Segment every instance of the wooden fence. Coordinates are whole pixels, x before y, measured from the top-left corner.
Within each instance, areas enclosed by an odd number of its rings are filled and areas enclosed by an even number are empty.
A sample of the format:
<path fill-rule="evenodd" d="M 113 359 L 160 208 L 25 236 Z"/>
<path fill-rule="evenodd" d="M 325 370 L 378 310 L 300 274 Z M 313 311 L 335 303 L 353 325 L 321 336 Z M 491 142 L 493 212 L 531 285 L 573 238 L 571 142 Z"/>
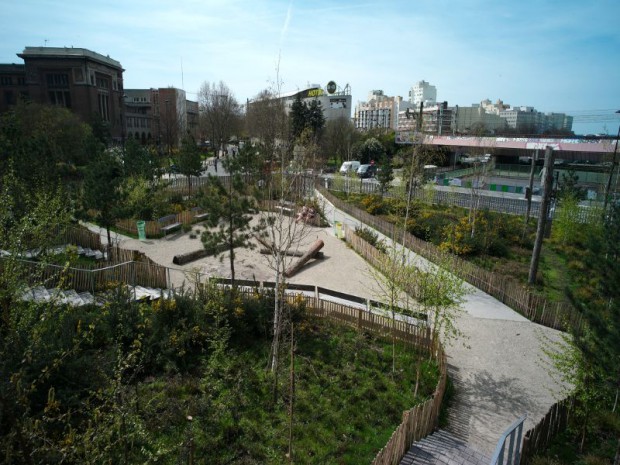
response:
<path fill-rule="evenodd" d="M 145 223 L 145 233 L 147 237 L 153 238 L 157 238 L 164 235 L 161 230 L 161 224 L 156 220 L 147 220 Z M 136 235 L 138 234 L 137 223 L 138 220 L 134 219 L 121 219 L 116 222 L 116 227 L 121 230 Z M 184 225 L 191 225 L 194 221 L 197 212 L 189 210 L 187 210 L 176 214 L 175 222 L 181 223 Z"/>
<path fill-rule="evenodd" d="M 411 191 L 412 198 L 420 200 L 426 203 L 437 205 L 449 205 L 464 208 L 469 208 L 474 200 L 482 209 L 515 215 L 525 215 L 527 208 L 527 200 L 523 198 L 490 196 L 481 194 L 472 197 L 472 192 L 465 192 L 457 190 L 439 190 L 434 187 L 430 188 L 423 186 Z M 328 181 L 330 191 L 344 192 L 348 194 L 376 195 L 380 194 L 380 185 L 376 183 L 370 183 L 348 178 L 340 179 L 335 178 Z M 392 186 L 388 191 L 384 193 L 384 197 L 393 197 L 406 198 L 407 194 L 405 183 L 398 186 Z M 530 216 L 537 217 L 539 213 L 540 201 L 533 200 L 530 207 Z"/>
<path fill-rule="evenodd" d="M 446 267 L 466 281 L 494 297 L 532 321 L 556 329 L 565 330 L 571 327 L 578 329 L 581 325 L 581 317 L 570 304 L 562 302 L 549 302 L 544 297 L 536 295 L 525 286 L 512 278 L 489 271 L 454 255 L 443 252 L 435 245 L 420 239 L 409 233 L 404 234 L 394 224 L 372 215 L 339 199 L 317 184 L 317 188 L 325 198 L 331 202 L 335 207 L 356 218 L 362 223 L 375 229 L 389 238 L 396 237 L 401 241 L 404 236 L 404 246 L 410 250 L 432 262 Z"/>
<path fill-rule="evenodd" d="M 79 245 L 85 248 L 89 248 L 93 250 L 102 250 L 101 239 L 99 234 L 91 231 L 84 227 L 76 227 L 72 226 L 63 230 L 58 230 L 55 241 L 57 245 L 64 245 L 68 244 L 75 245 Z"/>
<path fill-rule="evenodd" d="M 398 465 L 413 443 L 422 439 L 430 434 L 437 428 L 440 410 L 447 383 L 446 366 L 446 356 L 441 346 L 437 345 L 433 350 L 433 356 L 439 365 L 440 373 L 439 381 L 433 394 L 427 401 L 404 412 L 401 423 L 393 433 L 388 442 L 381 450 L 373 461 L 371 465 Z"/>
<path fill-rule="evenodd" d="M 31 286 L 43 285 L 47 288 L 73 289 L 78 292 L 89 292 L 95 295 L 119 284 L 157 288 L 168 288 L 168 277 L 166 267 L 150 263 L 132 261 L 121 263 L 95 265 L 91 267 L 67 267 L 24 260 L 20 260 L 13 265 L 15 270 L 19 272 L 24 282 Z"/>
<path fill-rule="evenodd" d="M 403 412 L 402 420 L 391 436 L 387 443 L 378 453 L 371 465 L 398 465 L 413 443 L 429 435 L 437 428 L 440 410 L 447 383 L 447 367 L 446 356 L 440 343 L 433 343 L 428 325 L 419 326 L 403 321 L 397 320 L 344 304 L 320 298 L 318 288 L 314 296 L 302 295 L 308 312 L 316 317 L 323 318 L 354 328 L 360 331 L 367 331 L 383 337 L 393 337 L 397 340 L 428 352 L 438 365 L 439 371 L 439 379 L 434 392 L 425 402 Z M 252 296 L 255 291 L 250 288 L 245 288 L 242 293 Z M 287 300 L 299 299 L 299 296 L 287 295 Z M 265 283 L 254 283 L 261 287 L 272 287 Z"/>
<path fill-rule="evenodd" d="M 566 430 L 570 416 L 575 407 L 575 397 L 569 397 L 553 405 L 545 416 L 536 426 L 525 433 L 521 457 L 521 465 L 528 465 L 534 456 L 546 450 L 549 446 L 552 440 L 560 433 Z"/>

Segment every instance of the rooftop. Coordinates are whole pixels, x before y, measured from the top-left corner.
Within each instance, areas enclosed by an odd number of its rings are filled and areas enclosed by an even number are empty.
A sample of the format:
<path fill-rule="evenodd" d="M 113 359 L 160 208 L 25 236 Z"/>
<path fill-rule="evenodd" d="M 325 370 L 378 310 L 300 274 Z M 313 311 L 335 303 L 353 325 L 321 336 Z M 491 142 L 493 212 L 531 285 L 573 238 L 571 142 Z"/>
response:
<path fill-rule="evenodd" d="M 97 61 L 106 65 L 123 69 L 120 63 L 108 56 L 104 56 L 95 52 L 83 48 L 63 47 L 25 47 L 23 52 L 16 55 L 22 58 L 40 57 L 57 58 L 88 58 L 92 60 Z"/>

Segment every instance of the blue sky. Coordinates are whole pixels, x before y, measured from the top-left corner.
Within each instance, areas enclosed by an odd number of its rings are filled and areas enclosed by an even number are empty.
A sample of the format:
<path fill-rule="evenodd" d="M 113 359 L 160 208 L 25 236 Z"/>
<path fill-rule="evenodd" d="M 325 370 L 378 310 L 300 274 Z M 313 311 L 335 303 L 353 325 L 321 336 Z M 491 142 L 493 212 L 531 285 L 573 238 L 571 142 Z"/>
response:
<path fill-rule="evenodd" d="M 119 60 L 125 69 L 124 80 L 125 88 L 183 87 L 192 100 L 202 83 L 224 81 L 242 103 L 264 89 L 280 87 L 283 93 L 314 83 L 324 85 L 331 80 L 351 86 L 354 103 L 365 99 L 371 89 L 383 89 L 386 94 L 407 96 L 410 86 L 423 79 L 436 86 L 439 99 L 462 107 L 488 98 L 515 105 L 529 105 L 541 111 L 565 112 L 575 116 L 574 129 L 580 133 L 617 132 L 620 116 L 613 113 L 620 108 L 620 3 L 616 0 L 451 0 L 358 1 L 348 0 L 281 1 L 277 0 L 134 0 L 86 1 L 0 0 L 0 63 L 22 62 L 16 55 L 26 46 L 69 46 L 86 48 Z"/>

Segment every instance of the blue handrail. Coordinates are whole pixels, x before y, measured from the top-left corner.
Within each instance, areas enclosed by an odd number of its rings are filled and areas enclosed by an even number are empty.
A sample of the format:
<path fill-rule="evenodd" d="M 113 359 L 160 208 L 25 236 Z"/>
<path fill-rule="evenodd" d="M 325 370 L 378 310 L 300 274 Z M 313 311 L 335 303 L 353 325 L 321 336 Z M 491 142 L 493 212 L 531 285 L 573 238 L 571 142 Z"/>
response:
<path fill-rule="evenodd" d="M 524 415 L 512 424 L 503 434 L 499 440 L 491 460 L 490 465 L 518 465 L 520 461 L 521 445 L 523 425 L 527 415 Z M 509 437 L 509 444 L 506 461 L 504 461 L 506 440 Z M 515 442 L 515 432 L 518 435 Z"/>

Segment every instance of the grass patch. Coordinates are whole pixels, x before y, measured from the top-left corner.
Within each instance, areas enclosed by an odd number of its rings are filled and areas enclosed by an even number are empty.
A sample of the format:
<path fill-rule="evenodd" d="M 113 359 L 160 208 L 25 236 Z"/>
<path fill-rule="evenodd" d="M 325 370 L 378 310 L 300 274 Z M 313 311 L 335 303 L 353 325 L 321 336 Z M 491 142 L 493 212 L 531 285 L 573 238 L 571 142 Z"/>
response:
<path fill-rule="evenodd" d="M 401 419 L 402 412 L 427 398 L 434 390 L 438 377 L 438 368 L 423 357 L 421 389 L 417 399 L 413 397 L 417 354 L 409 347 L 396 344 L 396 371 L 392 373 L 392 347 L 390 342 L 325 322 L 312 321 L 301 324 L 296 345 L 293 438 L 294 462 L 299 464 L 324 463 L 358 464 L 371 462 L 378 451 L 384 446 Z M 203 376 L 155 379 L 140 386 L 140 404 L 150 406 L 144 413 L 144 419 L 150 433 L 156 435 L 158 443 L 169 445 L 182 440 L 186 426 L 185 411 L 193 417 L 193 428 L 198 432 L 195 441 L 195 457 L 209 457 L 209 463 L 285 463 L 288 444 L 288 430 L 289 388 L 288 383 L 289 357 L 281 361 L 282 372 L 278 382 L 264 369 L 270 352 L 268 341 L 262 340 L 234 350 L 222 378 L 208 386 L 198 380 Z M 278 394 L 274 403 L 274 388 Z"/>

